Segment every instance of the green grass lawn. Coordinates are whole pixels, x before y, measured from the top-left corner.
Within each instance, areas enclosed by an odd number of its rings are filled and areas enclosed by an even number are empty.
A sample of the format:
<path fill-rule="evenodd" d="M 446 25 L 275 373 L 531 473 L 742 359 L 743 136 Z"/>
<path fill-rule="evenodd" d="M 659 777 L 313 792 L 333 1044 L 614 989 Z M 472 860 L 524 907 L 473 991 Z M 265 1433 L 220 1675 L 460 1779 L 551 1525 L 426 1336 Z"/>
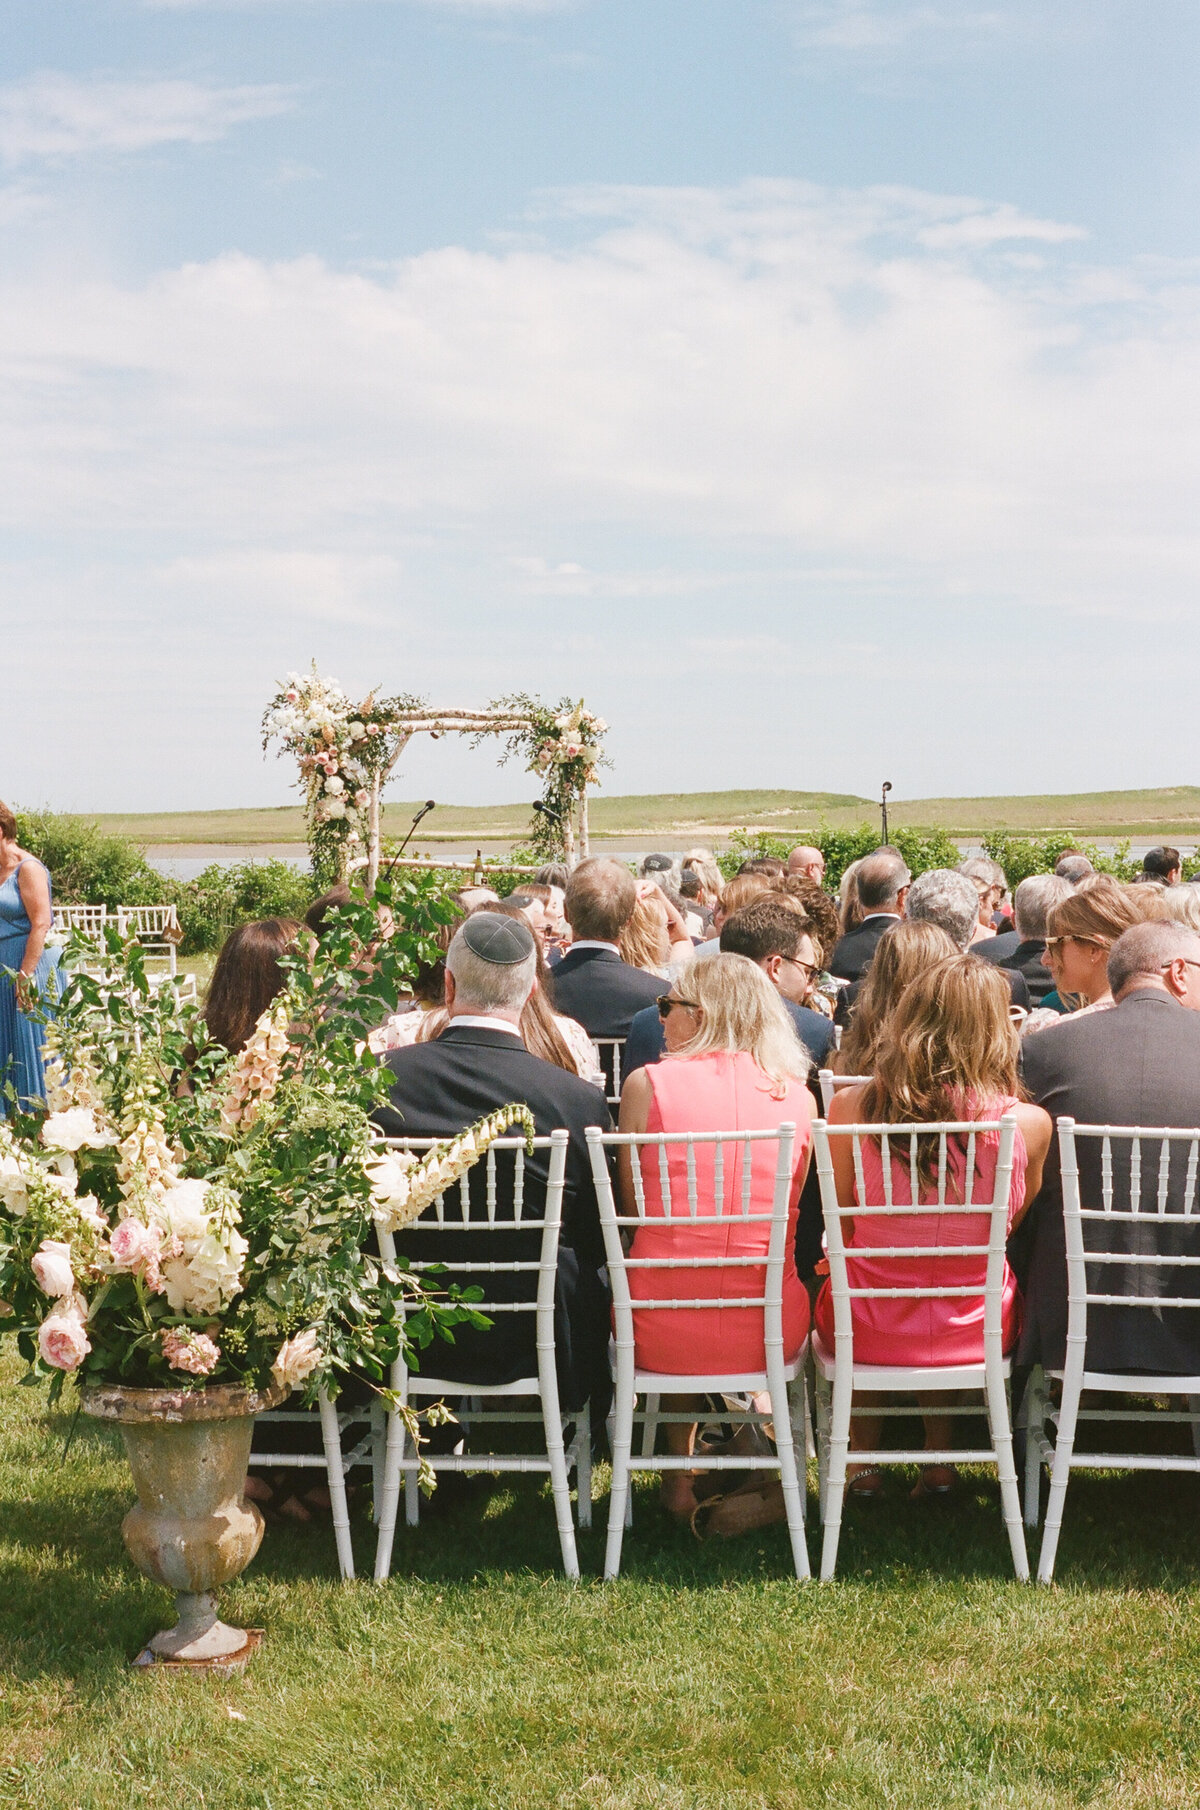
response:
<path fill-rule="evenodd" d="M 1041 834 L 1062 829 L 1081 836 L 1200 836 L 1200 787 L 1180 787 L 1070 795 L 912 799 L 893 796 L 888 813 L 896 827 L 944 830 L 970 837 L 994 829 Z M 598 790 L 589 809 L 594 838 L 663 836 L 670 845 L 726 837 L 732 826 L 801 834 L 822 825 L 847 829 L 877 819 L 878 802 L 844 794 L 780 790 L 750 790 L 681 794 L 611 796 Z M 111 814 L 97 819 L 106 830 L 151 845 L 300 845 L 305 839 L 303 815 L 299 805 L 274 808 L 198 812 Z M 505 806 L 439 805 L 417 833 L 422 850 L 443 841 L 513 841 L 529 834 L 529 800 Z M 383 809 L 386 834 L 403 835 L 418 807 L 414 802 L 388 802 Z"/>
<path fill-rule="evenodd" d="M 48 1413 L 41 1393 L 12 1386 L 18 1370 L 6 1361 L 0 1407 L 0 1664 L 0 1804 L 100 1810 L 147 1804 L 245 1809 L 502 1810 L 548 1805 L 608 1810 L 874 1810 L 874 1806 L 1191 1808 L 1200 1802 L 1200 1548 L 1196 1536 L 1200 1485 L 1194 1478 L 1130 1476 L 1072 1482 L 1056 1587 L 1045 1591 L 1011 1581 L 993 1484 L 981 1472 L 953 1505 L 911 1504 L 899 1475 L 886 1502 L 849 1510 L 836 1585 L 795 1584 L 782 1528 L 738 1543 L 702 1546 L 664 1519 L 649 1484 L 640 1489 L 621 1582 L 598 1584 L 604 1503 L 580 1548 L 586 1581 L 574 1589 L 561 1579 L 551 1512 L 537 1480 L 487 1481 L 399 1535 L 390 1583 L 338 1583 L 329 1526 L 270 1527 L 258 1559 L 222 1599 L 227 1617 L 268 1631 L 252 1668 L 234 1680 L 130 1673 L 127 1660 L 168 1615 L 169 1598 L 133 1570 L 118 1531 L 133 1492 L 114 1432 L 83 1420 L 64 1454 L 70 1413 Z M 369 1569 L 373 1532 L 361 1502 L 355 1511 L 360 1565 Z"/>

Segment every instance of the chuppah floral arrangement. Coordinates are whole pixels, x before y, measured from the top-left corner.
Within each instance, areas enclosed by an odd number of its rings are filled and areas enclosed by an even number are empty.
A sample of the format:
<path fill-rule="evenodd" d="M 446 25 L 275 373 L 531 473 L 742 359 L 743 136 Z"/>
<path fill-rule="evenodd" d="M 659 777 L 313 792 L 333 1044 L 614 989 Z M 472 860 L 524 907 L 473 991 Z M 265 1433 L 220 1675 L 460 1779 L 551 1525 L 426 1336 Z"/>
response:
<path fill-rule="evenodd" d="M 598 783 L 598 768 L 607 764 L 601 744 L 609 724 L 584 706 L 582 700 L 560 699 L 556 706 L 548 706 L 528 694 L 519 693 L 493 701 L 491 708 L 507 710 L 524 719 L 522 727 L 509 733 L 505 758 L 514 755 L 525 758 L 526 770 L 541 777 L 544 792 L 531 829 L 532 846 L 541 854 L 558 855 L 568 852 L 564 843 L 589 787 Z"/>
<path fill-rule="evenodd" d="M 525 1108 L 506 1109 L 408 1166 L 379 1151 L 369 1113 L 386 1095 L 388 1073 L 364 1046 L 367 1028 L 383 1016 L 416 961 L 437 954 L 429 933 L 454 910 L 430 876 L 415 876 L 338 911 L 315 949 L 299 948 L 283 961 L 289 984 L 235 1056 L 208 1039 L 201 1013 L 168 986 L 152 987 L 139 949 L 109 929 L 98 962 L 94 946 L 67 952 L 62 1000 L 51 1033 L 46 1110 L 0 1122 L 0 1321 L 13 1332 L 32 1369 L 59 1390 L 65 1378 L 150 1389 L 238 1384 L 254 1390 L 332 1389 L 351 1366 L 382 1389 L 392 1360 L 465 1319 L 482 1324 L 467 1300 L 433 1294 L 410 1273 L 382 1261 L 369 1235 L 376 1220 L 394 1232 L 515 1124 L 532 1131 Z M 386 940 L 378 933 L 382 904 L 407 928 Z"/>

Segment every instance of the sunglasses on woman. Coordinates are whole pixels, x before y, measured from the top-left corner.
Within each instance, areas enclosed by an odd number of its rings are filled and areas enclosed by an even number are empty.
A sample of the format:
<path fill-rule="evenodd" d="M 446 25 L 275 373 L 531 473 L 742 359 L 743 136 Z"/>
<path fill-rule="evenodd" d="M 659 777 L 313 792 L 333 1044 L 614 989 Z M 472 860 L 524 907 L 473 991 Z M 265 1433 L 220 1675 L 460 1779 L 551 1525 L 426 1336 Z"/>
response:
<path fill-rule="evenodd" d="M 681 1007 L 696 1011 L 701 1009 L 696 1002 L 674 997 L 668 993 L 661 996 L 657 999 L 657 1008 L 661 1019 L 665 1021 L 674 1007 Z"/>

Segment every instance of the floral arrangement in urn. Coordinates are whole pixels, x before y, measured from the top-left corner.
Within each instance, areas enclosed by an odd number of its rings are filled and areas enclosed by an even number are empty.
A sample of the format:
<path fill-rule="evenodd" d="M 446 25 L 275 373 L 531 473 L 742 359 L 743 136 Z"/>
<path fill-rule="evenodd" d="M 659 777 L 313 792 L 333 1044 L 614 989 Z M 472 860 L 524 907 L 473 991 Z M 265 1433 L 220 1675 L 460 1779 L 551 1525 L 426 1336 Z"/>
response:
<path fill-rule="evenodd" d="M 62 999 L 50 1035 L 46 1110 L 0 1121 L 0 1326 L 13 1332 L 32 1369 L 59 1389 L 68 1374 L 86 1384 L 182 1390 L 228 1383 L 259 1391 L 332 1388 L 351 1365 L 382 1388 L 395 1356 L 466 1320 L 482 1323 L 466 1299 L 433 1296 L 413 1275 L 385 1263 L 371 1248 L 374 1221 L 397 1230 L 515 1123 L 533 1133 L 527 1110 L 515 1105 L 409 1166 L 379 1151 L 368 1115 L 386 1095 L 388 1072 L 364 1046 L 367 1030 L 384 1016 L 416 961 L 436 954 L 430 932 L 454 910 L 430 876 L 419 876 L 352 902 L 329 921 L 318 949 L 298 948 L 285 962 L 289 984 L 236 1057 L 209 1040 L 197 1005 L 181 1004 L 171 986 L 151 987 L 139 949 L 109 930 L 98 961 L 94 945 L 68 946 Z M 385 941 L 379 931 L 382 904 L 407 928 Z"/>

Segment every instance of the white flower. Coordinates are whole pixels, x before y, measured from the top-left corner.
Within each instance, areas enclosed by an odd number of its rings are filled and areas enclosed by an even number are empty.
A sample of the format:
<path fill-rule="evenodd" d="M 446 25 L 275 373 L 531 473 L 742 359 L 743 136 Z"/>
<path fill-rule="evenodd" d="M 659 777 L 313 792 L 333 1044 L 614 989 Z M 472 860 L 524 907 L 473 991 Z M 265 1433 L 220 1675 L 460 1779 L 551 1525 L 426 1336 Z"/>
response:
<path fill-rule="evenodd" d="M 154 1221 L 164 1232 L 160 1278 L 170 1306 L 176 1311 L 194 1315 L 219 1313 L 240 1289 L 242 1263 L 250 1247 L 229 1220 L 237 1215 L 226 1214 L 224 1225 L 215 1225 L 206 1203 L 210 1184 L 202 1180 L 186 1180 L 169 1189 L 152 1207 Z"/>
<path fill-rule="evenodd" d="M 415 1165 L 415 1158 L 409 1153 L 400 1154 L 389 1152 L 365 1162 L 364 1167 L 371 1184 L 371 1200 L 378 1216 L 385 1216 L 389 1210 L 407 1205 L 410 1191 L 409 1173 Z"/>
<path fill-rule="evenodd" d="M 326 792 L 336 797 L 345 790 L 345 783 L 339 774 L 335 773 L 326 777 L 324 784 Z"/>
<path fill-rule="evenodd" d="M 345 818 L 347 811 L 347 807 L 343 801 L 335 797 L 329 800 L 325 806 L 325 814 L 328 818 L 336 820 Z"/>
<path fill-rule="evenodd" d="M 289 1390 L 294 1389 L 308 1377 L 321 1361 L 316 1329 L 310 1328 L 284 1341 L 272 1366 L 272 1375 L 278 1385 Z"/>
<path fill-rule="evenodd" d="M 95 1196 L 90 1194 L 82 1197 L 77 1197 L 74 1203 L 80 1217 L 92 1230 L 106 1234 L 109 1228 L 107 1217 L 99 1210 L 99 1204 Z"/>
<path fill-rule="evenodd" d="M 70 1244 L 60 1241 L 44 1239 L 31 1261 L 31 1267 L 38 1286 L 45 1295 L 55 1298 L 73 1297 L 75 1293 L 75 1279 L 71 1261 Z"/>
<path fill-rule="evenodd" d="M 23 1217 L 28 1205 L 27 1195 L 28 1184 L 26 1175 L 17 1157 L 9 1150 L 0 1155 L 0 1198 L 13 1214 Z"/>
<path fill-rule="evenodd" d="M 42 1143 L 48 1148 L 74 1152 L 84 1147 L 95 1149 L 117 1144 L 116 1133 L 103 1129 L 98 1125 L 93 1110 L 82 1107 L 74 1107 L 58 1112 L 49 1114 L 41 1127 L 40 1136 Z"/>

